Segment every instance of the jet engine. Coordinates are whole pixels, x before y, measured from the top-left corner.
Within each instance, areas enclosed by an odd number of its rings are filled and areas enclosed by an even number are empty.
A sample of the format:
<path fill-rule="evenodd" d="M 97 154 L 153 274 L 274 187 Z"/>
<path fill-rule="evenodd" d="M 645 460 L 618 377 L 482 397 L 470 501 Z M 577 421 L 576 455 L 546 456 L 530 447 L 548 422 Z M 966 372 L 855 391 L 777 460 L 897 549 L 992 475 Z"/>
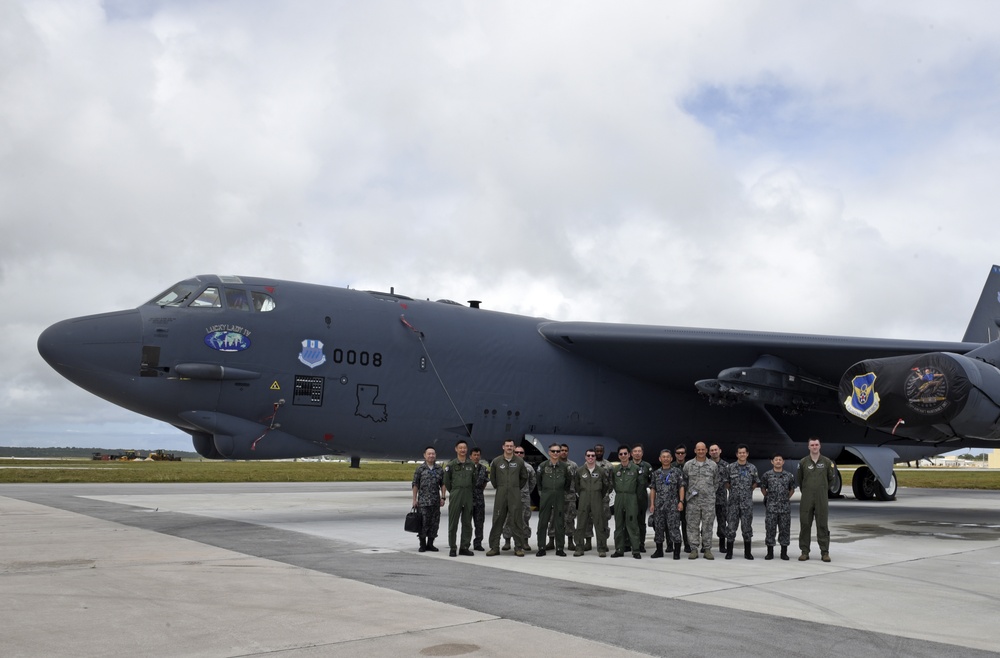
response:
<path fill-rule="evenodd" d="M 956 438 L 1000 439 L 1000 369 L 978 358 L 952 353 L 938 352 L 860 361 L 846 371 L 839 384 L 840 401 L 847 416 L 855 422 L 900 436 L 923 441 L 938 441 Z"/>

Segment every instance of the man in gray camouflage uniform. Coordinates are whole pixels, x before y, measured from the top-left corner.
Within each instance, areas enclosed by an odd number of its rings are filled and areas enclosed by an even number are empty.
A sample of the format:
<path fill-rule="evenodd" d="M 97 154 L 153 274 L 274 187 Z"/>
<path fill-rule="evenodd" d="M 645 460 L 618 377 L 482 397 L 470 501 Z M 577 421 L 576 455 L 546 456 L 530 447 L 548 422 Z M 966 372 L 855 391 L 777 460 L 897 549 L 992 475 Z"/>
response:
<path fill-rule="evenodd" d="M 712 552 L 715 510 L 715 494 L 719 477 L 717 464 L 707 458 L 707 447 L 704 442 L 698 442 L 695 447 L 695 459 L 686 461 L 683 468 L 687 483 L 685 508 L 688 524 L 688 539 L 690 546 L 689 559 L 698 559 L 700 551 L 704 553 L 705 559 L 714 560 Z"/>
<path fill-rule="evenodd" d="M 531 535 L 530 526 L 530 520 L 532 515 L 531 502 L 531 492 L 536 488 L 536 473 L 534 468 L 527 467 L 528 477 L 525 483 L 521 488 L 521 500 L 523 508 L 523 513 L 525 536 L 525 542 L 524 551 L 531 551 L 529 540 Z M 501 550 L 510 550 L 511 546 L 511 536 L 510 519 L 504 524 L 502 532 L 504 539 L 504 544 Z M 523 447 L 517 446 L 514 451 L 515 456 L 524 459 L 525 451 Z"/>
<path fill-rule="evenodd" d="M 727 483 L 729 463 L 721 458 L 721 448 L 716 444 L 712 444 L 709 448 L 709 458 L 716 462 L 720 476 L 717 490 L 715 507 L 716 513 L 717 534 L 719 541 L 720 552 L 726 552 L 727 534 L 727 517 L 728 495 Z"/>
<path fill-rule="evenodd" d="M 729 464 L 728 471 L 727 486 L 729 490 L 728 522 L 726 559 L 732 558 L 734 544 L 737 527 L 741 526 L 744 546 L 745 559 L 754 560 L 751 550 L 753 511 L 753 491 L 760 483 L 758 472 L 755 465 L 747 461 L 749 453 L 747 444 L 738 444 L 737 449 L 737 461 Z"/>
<path fill-rule="evenodd" d="M 775 454 L 771 461 L 773 468 L 761 476 L 761 489 L 764 495 L 765 509 L 765 521 L 767 553 L 765 559 L 770 560 L 774 558 L 775 535 L 777 530 L 777 538 L 781 548 L 780 559 L 789 560 L 787 550 L 790 543 L 790 517 L 791 513 L 790 500 L 795 490 L 795 477 L 783 469 L 784 462 L 783 455 Z"/>

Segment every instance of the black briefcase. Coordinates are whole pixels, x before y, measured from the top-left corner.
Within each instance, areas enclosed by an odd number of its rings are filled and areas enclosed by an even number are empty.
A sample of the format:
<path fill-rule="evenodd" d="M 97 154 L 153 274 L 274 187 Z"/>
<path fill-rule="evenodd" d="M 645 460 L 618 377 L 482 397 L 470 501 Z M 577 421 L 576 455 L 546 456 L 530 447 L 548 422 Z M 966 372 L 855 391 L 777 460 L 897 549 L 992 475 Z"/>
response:
<path fill-rule="evenodd" d="M 422 515 L 416 508 L 412 508 L 412 510 L 406 515 L 404 525 L 404 530 L 408 532 L 419 533 L 422 528 Z"/>

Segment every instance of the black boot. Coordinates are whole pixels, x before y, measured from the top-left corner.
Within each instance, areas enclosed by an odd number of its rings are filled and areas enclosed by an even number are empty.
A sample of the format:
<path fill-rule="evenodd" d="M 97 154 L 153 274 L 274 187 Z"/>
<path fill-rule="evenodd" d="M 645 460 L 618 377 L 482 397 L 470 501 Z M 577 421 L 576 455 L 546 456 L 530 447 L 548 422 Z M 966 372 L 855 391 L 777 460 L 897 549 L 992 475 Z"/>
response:
<path fill-rule="evenodd" d="M 753 561 L 754 557 L 751 552 L 751 542 L 748 540 L 744 540 L 744 553 L 745 559 Z"/>
<path fill-rule="evenodd" d="M 663 546 L 663 542 L 657 542 L 656 545 L 656 551 L 651 555 L 651 559 L 660 558 L 664 557 Z"/>
<path fill-rule="evenodd" d="M 733 553 L 734 541 L 726 541 L 726 552 L 725 559 L 728 560 L 732 559 Z"/>
<path fill-rule="evenodd" d="M 573 536 L 567 535 L 568 541 L 566 548 L 569 550 L 574 550 L 574 552 L 576 548 Z"/>
<path fill-rule="evenodd" d="M 592 549 L 592 539 L 588 537 L 589 538 L 585 538 L 584 551 L 591 551 Z"/>
<path fill-rule="evenodd" d="M 780 558 L 783 560 L 788 560 L 789 558 L 787 552 L 787 546 L 782 546 L 781 549 L 780 554 Z"/>
<path fill-rule="evenodd" d="M 483 551 L 485 550 L 483 546 L 481 541 L 475 541 L 473 547 L 475 551 Z"/>
<path fill-rule="evenodd" d="M 674 544 L 673 555 L 673 559 L 675 560 L 679 560 L 680 558 L 681 543 L 679 542 Z"/>
<path fill-rule="evenodd" d="M 671 553 L 673 552 L 674 548 L 674 544 L 673 542 L 668 540 L 667 543 L 666 552 Z"/>
<path fill-rule="evenodd" d="M 433 545 L 434 538 L 428 538 L 426 544 L 426 550 L 432 552 L 439 552 L 439 549 Z"/>
<path fill-rule="evenodd" d="M 726 550 L 726 545 L 727 541 L 724 537 L 720 537 L 719 540 L 719 548 L 720 552 L 725 552 Z"/>
<path fill-rule="evenodd" d="M 555 548 L 554 538 L 550 538 L 547 544 L 543 547 L 540 546 L 540 549 L 543 548 L 546 550 L 554 550 Z"/>
<path fill-rule="evenodd" d="M 767 554 L 766 552 L 765 560 L 771 560 L 775 557 L 774 556 L 773 546 L 768 545 L 767 548 Z"/>
<path fill-rule="evenodd" d="M 418 552 L 422 553 L 426 551 L 426 541 L 424 537 L 420 537 L 419 540 L 419 547 Z"/>

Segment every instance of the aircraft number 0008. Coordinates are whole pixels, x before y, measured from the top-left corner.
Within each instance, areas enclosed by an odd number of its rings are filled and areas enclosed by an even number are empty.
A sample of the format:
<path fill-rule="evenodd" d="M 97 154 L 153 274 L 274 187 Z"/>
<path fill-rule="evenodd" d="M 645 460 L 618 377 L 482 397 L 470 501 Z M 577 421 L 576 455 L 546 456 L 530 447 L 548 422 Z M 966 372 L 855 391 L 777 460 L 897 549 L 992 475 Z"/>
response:
<path fill-rule="evenodd" d="M 332 355 L 333 362 L 337 364 L 346 363 L 349 365 L 355 365 L 381 367 L 382 363 L 382 355 L 378 352 L 370 353 L 366 351 L 344 350 L 340 348 L 334 348 Z"/>

